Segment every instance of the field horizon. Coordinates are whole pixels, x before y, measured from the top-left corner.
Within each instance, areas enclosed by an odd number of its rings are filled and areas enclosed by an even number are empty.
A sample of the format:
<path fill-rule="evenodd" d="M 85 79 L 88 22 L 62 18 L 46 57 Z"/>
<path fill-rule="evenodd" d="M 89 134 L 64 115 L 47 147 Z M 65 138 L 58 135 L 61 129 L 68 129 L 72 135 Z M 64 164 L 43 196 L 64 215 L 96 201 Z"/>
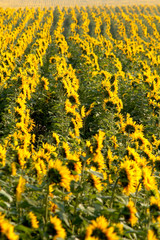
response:
<path fill-rule="evenodd" d="M 3 8 L 23 8 L 27 7 L 30 8 L 41 7 L 39 8 L 48 7 L 55 7 L 58 5 L 61 7 L 71 7 L 80 6 L 78 7 L 85 6 L 99 6 L 104 5 L 113 6 L 132 5 L 158 5 L 160 1 L 156 0 L 133 0 L 127 1 L 129 0 L 91 0 L 93 1 L 85 0 L 77 0 L 79 1 L 74 0 L 70 1 L 71 0 L 44 0 L 46 1 L 41 0 L 37 0 L 33 1 L 29 0 L 19 0 L 17 1 L 13 0 L 3 1 L 5 0 L 0 0 L 0 7 Z"/>

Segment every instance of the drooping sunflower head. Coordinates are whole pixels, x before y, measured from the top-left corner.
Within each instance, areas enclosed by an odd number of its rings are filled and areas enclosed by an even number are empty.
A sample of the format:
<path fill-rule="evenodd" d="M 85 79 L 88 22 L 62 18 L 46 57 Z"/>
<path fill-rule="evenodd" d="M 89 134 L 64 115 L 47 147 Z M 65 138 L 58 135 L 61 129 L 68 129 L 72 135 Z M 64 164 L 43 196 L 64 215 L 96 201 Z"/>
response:
<path fill-rule="evenodd" d="M 89 183 L 90 181 L 91 186 L 95 188 L 95 190 L 96 188 L 98 192 L 101 192 L 103 189 L 102 182 L 101 184 L 101 179 L 95 175 L 91 173 L 90 174 L 88 180 Z M 96 168 L 95 167 L 91 167 L 92 170 L 95 171 L 96 171 Z"/>
<path fill-rule="evenodd" d="M 137 131 L 142 131 L 143 129 L 142 125 L 140 125 L 136 124 L 130 116 L 130 114 L 127 114 L 127 118 L 125 124 L 124 121 L 121 125 L 121 128 L 123 132 L 128 134 L 131 135 L 135 133 Z"/>
<path fill-rule="evenodd" d="M 159 172 L 160 172 L 160 156 L 157 156 L 156 161 L 154 162 L 156 170 Z"/>
<path fill-rule="evenodd" d="M 53 132 L 52 137 L 53 135 L 53 143 L 58 146 L 60 141 L 59 136 L 57 133 Z"/>
<path fill-rule="evenodd" d="M 56 240 L 60 238 L 61 239 L 65 239 L 66 237 L 66 232 L 62 225 L 62 223 L 60 219 L 56 216 L 52 217 L 51 215 L 50 220 L 50 221 L 47 225 L 47 232 L 50 237 L 54 237 L 51 239 Z"/>
<path fill-rule="evenodd" d="M 154 230 L 153 229 L 149 229 L 147 235 L 147 240 L 158 240 L 158 239 Z"/>
<path fill-rule="evenodd" d="M 137 213 L 135 206 L 134 207 L 134 202 L 130 200 L 128 204 L 124 207 L 123 211 L 122 211 L 126 222 L 127 222 L 132 226 L 133 226 L 137 223 L 138 219 L 136 216 L 136 211 Z"/>
<path fill-rule="evenodd" d="M 19 237 L 14 231 L 14 227 L 6 218 L 5 220 L 5 216 L 0 212 L 0 239 L 14 240 L 18 240 L 19 238 Z"/>
<path fill-rule="evenodd" d="M 155 177 L 152 175 L 152 170 L 149 166 L 145 166 L 144 168 L 143 166 L 142 173 L 142 181 L 144 186 L 147 191 L 153 190 L 151 191 L 157 191 L 157 185 Z"/>
<path fill-rule="evenodd" d="M 49 166 L 48 177 L 51 184 L 59 185 L 60 186 L 64 188 L 68 191 L 70 191 L 70 184 L 72 177 L 71 179 L 71 175 L 69 169 L 68 170 L 67 166 L 64 166 L 61 161 L 57 159 L 57 160 L 54 161 L 50 160 L 49 162 Z"/>
<path fill-rule="evenodd" d="M 158 196 L 157 198 L 153 196 L 151 196 L 150 201 L 150 207 L 149 207 L 152 218 L 154 218 L 156 221 L 159 217 L 160 219 L 160 197 Z"/>
<path fill-rule="evenodd" d="M 85 240 L 117 240 L 119 239 L 115 232 L 113 227 L 108 227 L 108 222 L 103 215 L 99 217 L 95 219 L 97 220 L 92 220 L 91 224 L 87 227 L 86 232 Z"/>
<path fill-rule="evenodd" d="M 135 166 L 134 167 L 134 162 L 129 160 L 125 160 L 127 161 L 122 162 L 120 166 L 119 176 L 119 180 L 120 184 L 123 188 L 123 192 L 127 195 L 131 194 L 129 193 L 134 193 L 136 190 L 137 183 L 138 181 L 139 175 Z"/>

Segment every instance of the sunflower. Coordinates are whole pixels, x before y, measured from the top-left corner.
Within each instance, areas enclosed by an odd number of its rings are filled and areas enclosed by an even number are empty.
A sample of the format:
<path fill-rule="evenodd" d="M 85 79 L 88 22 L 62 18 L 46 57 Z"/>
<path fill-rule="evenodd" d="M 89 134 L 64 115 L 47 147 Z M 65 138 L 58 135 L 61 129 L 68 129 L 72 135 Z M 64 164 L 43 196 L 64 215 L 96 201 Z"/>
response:
<path fill-rule="evenodd" d="M 62 145 L 63 147 L 61 151 L 63 157 L 69 159 L 70 159 L 71 154 L 70 153 L 70 148 L 67 142 L 63 142 Z"/>
<path fill-rule="evenodd" d="M 155 234 L 153 230 L 149 229 L 148 232 L 147 236 L 147 240 L 158 240 L 158 239 Z"/>
<path fill-rule="evenodd" d="M 71 94 L 69 94 L 68 99 L 69 97 L 69 101 L 70 101 L 72 105 L 80 105 L 79 98 L 79 97 L 78 93 L 72 90 Z"/>
<path fill-rule="evenodd" d="M 39 228 L 38 222 L 39 223 L 37 220 L 37 218 L 34 214 L 33 212 L 29 212 L 28 216 L 29 216 L 31 223 L 32 228 L 36 229 Z"/>
<path fill-rule="evenodd" d="M 16 196 L 17 202 L 21 200 L 21 194 L 24 192 L 25 188 L 26 180 L 21 176 L 20 176 L 18 184 L 16 190 Z"/>
<path fill-rule="evenodd" d="M 105 133 L 103 131 L 99 130 L 99 133 L 94 136 L 95 140 L 96 138 L 97 144 L 98 145 L 96 151 L 97 153 L 102 150 L 103 146 L 103 142 L 105 138 Z"/>
<path fill-rule="evenodd" d="M 95 166 L 96 167 L 98 171 L 102 172 L 105 167 L 105 161 L 102 153 L 101 152 L 100 150 L 99 152 L 93 155 L 93 159 L 90 161 L 90 165 L 93 166 Z"/>
<path fill-rule="evenodd" d="M 82 170 L 82 163 L 77 159 L 73 159 L 75 160 L 70 160 L 67 162 L 67 166 L 69 170 L 70 170 L 74 180 L 76 181 L 78 180 Z"/>
<path fill-rule="evenodd" d="M 127 195 L 131 194 L 129 193 L 134 193 L 136 190 L 137 185 L 139 181 L 141 175 L 140 175 L 139 171 L 140 171 L 137 165 L 134 161 L 126 160 L 126 161 L 121 163 L 120 167 L 119 176 L 119 181 L 121 185 L 123 188 L 123 192 Z"/>
<path fill-rule="evenodd" d="M 60 219 L 56 216 L 52 217 L 51 215 L 50 220 L 50 221 L 47 225 L 47 233 L 54 238 L 51 239 L 55 240 L 60 238 L 61 239 L 65 239 L 66 237 L 66 232 L 64 228 L 62 227 L 62 223 Z"/>
<path fill-rule="evenodd" d="M 138 164 L 141 163 L 141 158 L 139 154 L 135 151 L 135 149 L 128 146 L 126 149 L 126 155 L 127 155 L 129 159 L 134 161 Z"/>
<path fill-rule="evenodd" d="M 70 99 L 66 99 L 65 104 L 65 108 L 67 115 L 69 112 L 71 116 L 71 114 L 75 116 L 76 114 L 76 105 L 72 105 L 72 103 L 68 100 Z"/>
<path fill-rule="evenodd" d="M 136 209 L 134 205 L 134 202 L 130 200 L 128 204 L 126 205 L 128 206 L 125 206 L 122 212 L 125 218 L 126 222 L 130 223 L 132 227 L 137 223 L 138 219 L 135 214 L 136 214 L 137 210 L 136 212 Z"/>
<path fill-rule="evenodd" d="M 149 148 L 145 147 L 142 152 L 142 154 L 146 159 L 148 161 L 152 163 L 154 163 L 156 159 L 155 155 L 153 155 L 151 150 Z"/>
<path fill-rule="evenodd" d="M 141 131 L 138 131 L 132 134 L 132 141 L 135 141 L 137 150 L 139 148 L 141 149 L 147 147 L 151 149 L 152 147 L 152 146 L 148 140 L 146 139 Z"/>
<path fill-rule="evenodd" d="M 117 144 L 117 140 L 116 136 L 112 135 L 114 136 L 110 137 L 111 140 L 115 149 L 120 145 Z"/>
<path fill-rule="evenodd" d="M 119 238 L 114 231 L 114 227 L 108 227 L 108 223 L 104 216 L 99 216 L 101 217 L 96 218 L 96 220 L 92 220 L 90 225 L 87 227 L 86 232 L 85 240 L 92 240 L 90 239 L 97 240 L 101 240 L 105 239 L 110 240 L 118 240 Z"/>
<path fill-rule="evenodd" d="M 143 130 L 143 126 L 141 125 L 136 124 L 130 116 L 130 114 L 127 114 L 127 118 L 125 123 L 123 122 L 121 126 L 122 132 L 126 133 L 130 135 L 131 135 L 137 131 L 141 131 Z"/>
<path fill-rule="evenodd" d="M 6 150 L 0 143 L 0 162 L 4 168 L 5 165 L 6 157 Z"/>
<path fill-rule="evenodd" d="M 142 173 L 142 181 L 144 186 L 147 191 L 148 191 L 152 190 L 157 191 L 157 184 L 155 178 L 152 174 L 152 170 L 149 166 L 145 166 L 144 168 L 143 166 Z"/>
<path fill-rule="evenodd" d="M 14 231 L 14 226 L 12 224 L 11 225 L 9 221 L 4 218 L 4 214 L 3 216 L 1 212 L 0 213 L 0 239 L 14 240 L 18 240 L 19 238 L 19 237 Z"/>
<path fill-rule="evenodd" d="M 53 132 L 52 137 L 53 135 L 53 143 L 58 146 L 60 141 L 59 136 L 57 133 Z"/>
<path fill-rule="evenodd" d="M 155 168 L 159 173 L 160 171 L 160 156 L 158 156 L 157 155 L 156 160 L 154 164 L 155 164 Z"/>
<path fill-rule="evenodd" d="M 48 89 L 49 82 L 47 78 L 43 77 L 41 78 L 42 84 L 43 86 L 46 91 L 48 91 L 49 87 Z"/>
<path fill-rule="evenodd" d="M 91 184 L 92 186 L 96 188 L 98 192 L 100 192 L 104 189 L 103 188 L 100 178 L 93 174 L 91 172 L 88 180 Z M 91 170 L 96 171 L 96 168 L 95 167 L 91 167 Z"/>
<path fill-rule="evenodd" d="M 49 162 L 49 166 L 48 177 L 51 184 L 59 185 L 64 188 L 68 191 L 70 191 L 70 183 L 72 179 L 69 169 L 65 166 L 61 164 L 63 163 L 61 161 L 57 159 L 58 160 L 54 161 L 50 160 Z"/>
<path fill-rule="evenodd" d="M 150 201 L 150 207 L 149 207 L 152 218 L 156 220 L 156 221 L 159 220 L 160 220 L 160 197 L 158 196 L 157 198 L 153 196 L 151 196 Z"/>
<path fill-rule="evenodd" d="M 117 159 L 119 158 L 115 155 L 114 157 L 112 151 L 109 149 L 111 148 L 109 148 L 106 155 L 106 164 L 108 169 L 110 169 L 111 165 L 112 167 L 112 162 Z"/>

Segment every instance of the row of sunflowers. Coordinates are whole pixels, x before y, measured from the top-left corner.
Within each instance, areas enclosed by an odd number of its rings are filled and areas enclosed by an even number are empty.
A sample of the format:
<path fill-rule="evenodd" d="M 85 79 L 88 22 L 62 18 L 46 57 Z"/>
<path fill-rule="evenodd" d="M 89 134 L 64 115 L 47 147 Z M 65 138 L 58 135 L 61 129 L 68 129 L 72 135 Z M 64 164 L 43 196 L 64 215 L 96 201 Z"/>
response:
<path fill-rule="evenodd" d="M 134 239 L 159 240 L 160 234 L 160 94 L 160 6 L 136 6 L 98 7 L 53 8 L 0 9 L 0 185 L 0 239 L 17 240 L 35 239 L 40 240 L 57 239 L 78 240 L 103 240 Z"/>

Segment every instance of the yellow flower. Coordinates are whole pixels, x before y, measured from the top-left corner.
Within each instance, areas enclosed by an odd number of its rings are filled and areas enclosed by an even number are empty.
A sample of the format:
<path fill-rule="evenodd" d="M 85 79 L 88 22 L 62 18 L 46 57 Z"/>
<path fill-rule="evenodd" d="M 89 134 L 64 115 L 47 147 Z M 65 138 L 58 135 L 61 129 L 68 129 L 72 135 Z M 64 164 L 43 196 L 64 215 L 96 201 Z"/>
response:
<path fill-rule="evenodd" d="M 146 167 L 143 167 L 142 172 L 142 180 L 143 184 L 147 191 L 152 190 L 153 190 L 157 191 L 158 190 L 157 188 L 157 184 L 155 179 L 153 175 L 152 176 L 152 172 L 151 168 L 147 167 L 149 166 L 144 166 Z"/>
<path fill-rule="evenodd" d="M 102 150 L 103 146 L 103 141 L 105 137 L 105 133 L 103 131 L 99 130 L 99 131 L 100 132 L 93 137 L 97 140 L 97 144 L 98 146 L 96 150 L 97 153 Z"/>
<path fill-rule="evenodd" d="M 46 91 L 50 88 L 48 88 L 49 83 L 48 79 L 44 77 L 42 77 L 41 80 L 43 82 L 43 86 Z"/>
<path fill-rule="evenodd" d="M 93 239 L 97 240 L 101 240 L 105 239 L 110 240 L 117 240 L 119 239 L 115 232 L 113 227 L 108 227 L 108 223 L 104 216 L 101 216 L 96 219 L 97 220 L 92 220 L 90 225 L 87 227 L 86 232 L 85 240 L 89 240 Z"/>
<path fill-rule="evenodd" d="M 111 165 L 115 158 L 116 160 L 117 158 L 117 156 L 115 157 L 112 155 L 112 150 L 111 152 L 110 147 L 107 152 L 106 159 L 106 164 L 108 169 L 110 169 Z"/>
<path fill-rule="evenodd" d="M 139 146 L 140 150 L 141 149 L 148 146 L 150 149 L 151 147 L 151 145 L 149 141 L 144 137 L 142 132 L 140 131 L 138 131 L 132 134 L 132 136 L 133 141 L 137 142 L 136 143 L 137 150 Z"/>
<path fill-rule="evenodd" d="M 14 161 L 11 165 L 12 171 L 12 176 L 15 176 L 16 174 L 16 163 Z"/>
<path fill-rule="evenodd" d="M 121 128 L 123 132 L 128 134 L 131 135 L 137 131 L 139 130 L 142 131 L 143 127 L 142 129 L 142 125 L 140 125 L 136 124 L 130 116 L 130 114 L 127 114 L 127 119 L 125 123 L 122 123 L 122 124 Z"/>
<path fill-rule="evenodd" d="M 147 236 L 147 240 L 158 240 L 158 239 L 154 233 L 154 231 L 150 229 L 149 228 Z"/>
<path fill-rule="evenodd" d="M 82 170 L 82 163 L 78 160 L 80 159 L 76 159 L 72 160 L 69 160 L 67 164 L 68 169 L 70 170 L 74 180 L 76 181 L 78 180 Z M 74 154 L 73 157 L 74 159 Z"/>
<path fill-rule="evenodd" d="M 86 110 L 84 106 L 82 106 L 81 111 L 81 116 L 83 119 L 86 115 L 86 112 L 85 114 Z"/>
<path fill-rule="evenodd" d="M 115 137 L 114 135 L 110 138 L 112 141 L 115 149 L 118 147 L 116 135 Z"/>
<path fill-rule="evenodd" d="M 64 228 L 62 227 L 62 223 L 60 219 L 56 216 L 52 217 L 51 215 L 50 219 L 50 223 L 48 223 L 47 228 L 48 226 L 47 232 L 48 234 L 53 236 L 53 240 L 55 240 L 60 239 L 58 238 L 65 239 L 66 237 L 66 232 Z"/>
<path fill-rule="evenodd" d="M 21 195 L 24 191 L 26 180 L 21 176 L 20 176 L 18 185 L 17 186 L 16 191 L 16 195 L 17 201 L 20 201 L 21 199 Z"/>
<path fill-rule="evenodd" d="M 58 146 L 60 141 L 59 137 L 60 136 L 56 133 L 54 131 L 52 135 L 54 140 L 53 139 L 54 143 L 55 144 Z"/>
<path fill-rule="evenodd" d="M 136 214 L 137 210 L 136 212 L 136 209 L 134 205 L 134 202 L 130 200 L 128 204 L 127 205 L 123 210 L 123 215 L 124 213 L 125 220 L 131 224 L 131 226 L 133 226 L 137 223 L 138 219 L 135 214 Z"/>
<path fill-rule="evenodd" d="M 90 172 L 90 176 L 88 181 L 92 184 L 90 185 L 96 188 L 98 192 L 100 192 L 104 189 L 103 188 L 100 178 L 99 178 L 95 175 L 91 173 Z M 91 167 L 91 170 L 96 171 L 96 168 L 95 167 Z"/>
<path fill-rule="evenodd" d="M 1 211 L 0 213 L 0 240 L 1 238 L 3 239 L 14 240 L 18 240 L 19 238 L 19 236 L 15 233 L 14 232 L 14 226 L 7 221 L 4 217 L 5 216 L 1 214 Z"/>
<path fill-rule="evenodd" d="M 119 180 L 122 187 L 123 187 L 123 191 L 126 195 L 130 195 L 130 193 L 134 193 L 139 182 L 141 175 L 141 174 L 140 170 L 137 165 L 134 161 L 126 160 L 126 161 L 121 163 L 120 167 L 119 176 Z"/>
<path fill-rule="evenodd" d="M 0 163 L 2 163 L 2 166 L 5 166 L 6 154 L 6 150 L 1 144 L 0 146 Z"/>
<path fill-rule="evenodd" d="M 34 213 L 30 212 L 29 215 L 30 221 L 31 219 L 31 224 L 32 228 L 36 228 L 35 229 L 39 228 L 38 222 L 39 223 L 37 220 L 36 215 L 35 217 Z"/>
<path fill-rule="evenodd" d="M 150 201 L 150 207 L 149 207 L 151 215 L 153 219 L 158 220 L 159 217 L 160 219 L 160 197 L 158 196 L 157 198 L 153 196 L 151 196 Z"/>
<path fill-rule="evenodd" d="M 63 163 L 58 159 L 54 161 L 50 160 L 49 162 L 49 166 L 48 177 L 50 181 L 50 183 L 54 183 L 53 184 L 59 185 L 64 188 L 69 192 L 70 190 L 70 183 L 72 179 L 69 169 L 65 166 L 61 164 Z"/>

